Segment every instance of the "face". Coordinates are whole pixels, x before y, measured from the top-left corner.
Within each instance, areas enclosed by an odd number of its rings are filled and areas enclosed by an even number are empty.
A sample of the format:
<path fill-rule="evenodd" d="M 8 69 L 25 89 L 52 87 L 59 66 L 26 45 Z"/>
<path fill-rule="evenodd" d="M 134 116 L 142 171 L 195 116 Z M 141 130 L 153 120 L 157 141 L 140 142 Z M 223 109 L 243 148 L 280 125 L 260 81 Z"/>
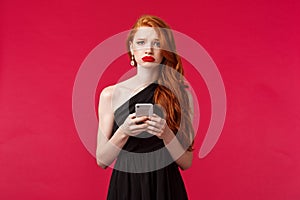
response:
<path fill-rule="evenodd" d="M 146 67 L 157 66 L 161 63 L 163 58 L 160 47 L 160 41 L 157 33 L 154 28 L 150 27 L 140 27 L 135 34 L 133 40 L 130 44 L 130 49 L 133 54 L 138 66 Z"/>

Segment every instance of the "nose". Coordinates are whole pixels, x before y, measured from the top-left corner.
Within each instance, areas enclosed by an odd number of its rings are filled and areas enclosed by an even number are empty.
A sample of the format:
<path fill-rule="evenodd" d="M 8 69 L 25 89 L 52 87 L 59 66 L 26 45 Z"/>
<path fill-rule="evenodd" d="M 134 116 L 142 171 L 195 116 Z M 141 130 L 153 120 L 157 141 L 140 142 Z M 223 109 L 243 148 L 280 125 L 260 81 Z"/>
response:
<path fill-rule="evenodd" d="M 151 43 L 149 43 L 145 45 L 145 49 L 144 49 L 146 54 L 152 54 L 153 52 L 153 47 Z"/>

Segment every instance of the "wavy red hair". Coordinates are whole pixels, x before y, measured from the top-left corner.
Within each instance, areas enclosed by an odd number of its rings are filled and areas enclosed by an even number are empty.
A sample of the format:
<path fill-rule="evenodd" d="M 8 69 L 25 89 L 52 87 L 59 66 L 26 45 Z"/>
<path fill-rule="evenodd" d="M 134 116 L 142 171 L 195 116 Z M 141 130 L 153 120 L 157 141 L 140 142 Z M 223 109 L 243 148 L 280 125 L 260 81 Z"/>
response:
<path fill-rule="evenodd" d="M 176 52 L 175 40 L 174 39 L 173 34 L 168 24 L 167 24 L 161 19 L 155 16 L 145 15 L 139 18 L 134 25 L 127 39 L 127 47 L 129 56 L 131 59 L 130 45 L 138 28 L 141 27 L 152 27 L 156 30 L 160 40 L 161 49 L 163 57 L 163 60 L 161 64 L 161 74 L 158 80 L 158 86 L 154 94 L 154 102 L 164 108 L 166 117 L 166 122 L 170 128 L 176 135 L 183 147 L 189 151 L 193 151 L 194 131 L 192 125 L 190 114 L 191 112 L 188 95 L 186 90 L 187 86 L 183 78 L 184 72 L 180 56 Z"/>

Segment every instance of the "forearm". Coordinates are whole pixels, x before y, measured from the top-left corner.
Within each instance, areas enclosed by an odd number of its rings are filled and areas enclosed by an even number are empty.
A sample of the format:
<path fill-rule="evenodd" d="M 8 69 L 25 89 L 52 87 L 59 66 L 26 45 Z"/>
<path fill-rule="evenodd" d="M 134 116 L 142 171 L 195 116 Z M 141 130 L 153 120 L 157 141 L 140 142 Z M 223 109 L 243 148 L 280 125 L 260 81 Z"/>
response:
<path fill-rule="evenodd" d="M 182 147 L 182 146 L 178 140 L 173 132 L 168 128 L 166 129 L 164 140 L 163 138 L 164 143 L 170 154 L 177 164 L 182 170 L 188 169 L 191 166 L 193 157 L 193 152 L 189 151 L 188 151 Z"/>
<path fill-rule="evenodd" d="M 119 154 L 121 150 L 127 141 L 129 136 L 123 133 L 122 131 L 123 130 L 119 128 L 109 140 L 106 140 L 104 144 L 100 146 L 97 147 L 97 149 L 96 156 L 98 165 L 102 167 L 103 168 L 105 168 L 111 164 L 116 158 Z"/>

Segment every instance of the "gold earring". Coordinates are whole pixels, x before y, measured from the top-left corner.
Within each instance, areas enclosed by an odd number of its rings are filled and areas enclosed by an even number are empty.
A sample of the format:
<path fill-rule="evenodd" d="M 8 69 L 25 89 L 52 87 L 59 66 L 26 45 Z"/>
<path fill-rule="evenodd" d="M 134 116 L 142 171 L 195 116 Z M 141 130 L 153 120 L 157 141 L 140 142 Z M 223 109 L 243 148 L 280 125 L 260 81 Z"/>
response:
<path fill-rule="evenodd" d="M 132 53 L 130 65 L 133 66 L 135 66 L 135 63 L 133 54 Z"/>

